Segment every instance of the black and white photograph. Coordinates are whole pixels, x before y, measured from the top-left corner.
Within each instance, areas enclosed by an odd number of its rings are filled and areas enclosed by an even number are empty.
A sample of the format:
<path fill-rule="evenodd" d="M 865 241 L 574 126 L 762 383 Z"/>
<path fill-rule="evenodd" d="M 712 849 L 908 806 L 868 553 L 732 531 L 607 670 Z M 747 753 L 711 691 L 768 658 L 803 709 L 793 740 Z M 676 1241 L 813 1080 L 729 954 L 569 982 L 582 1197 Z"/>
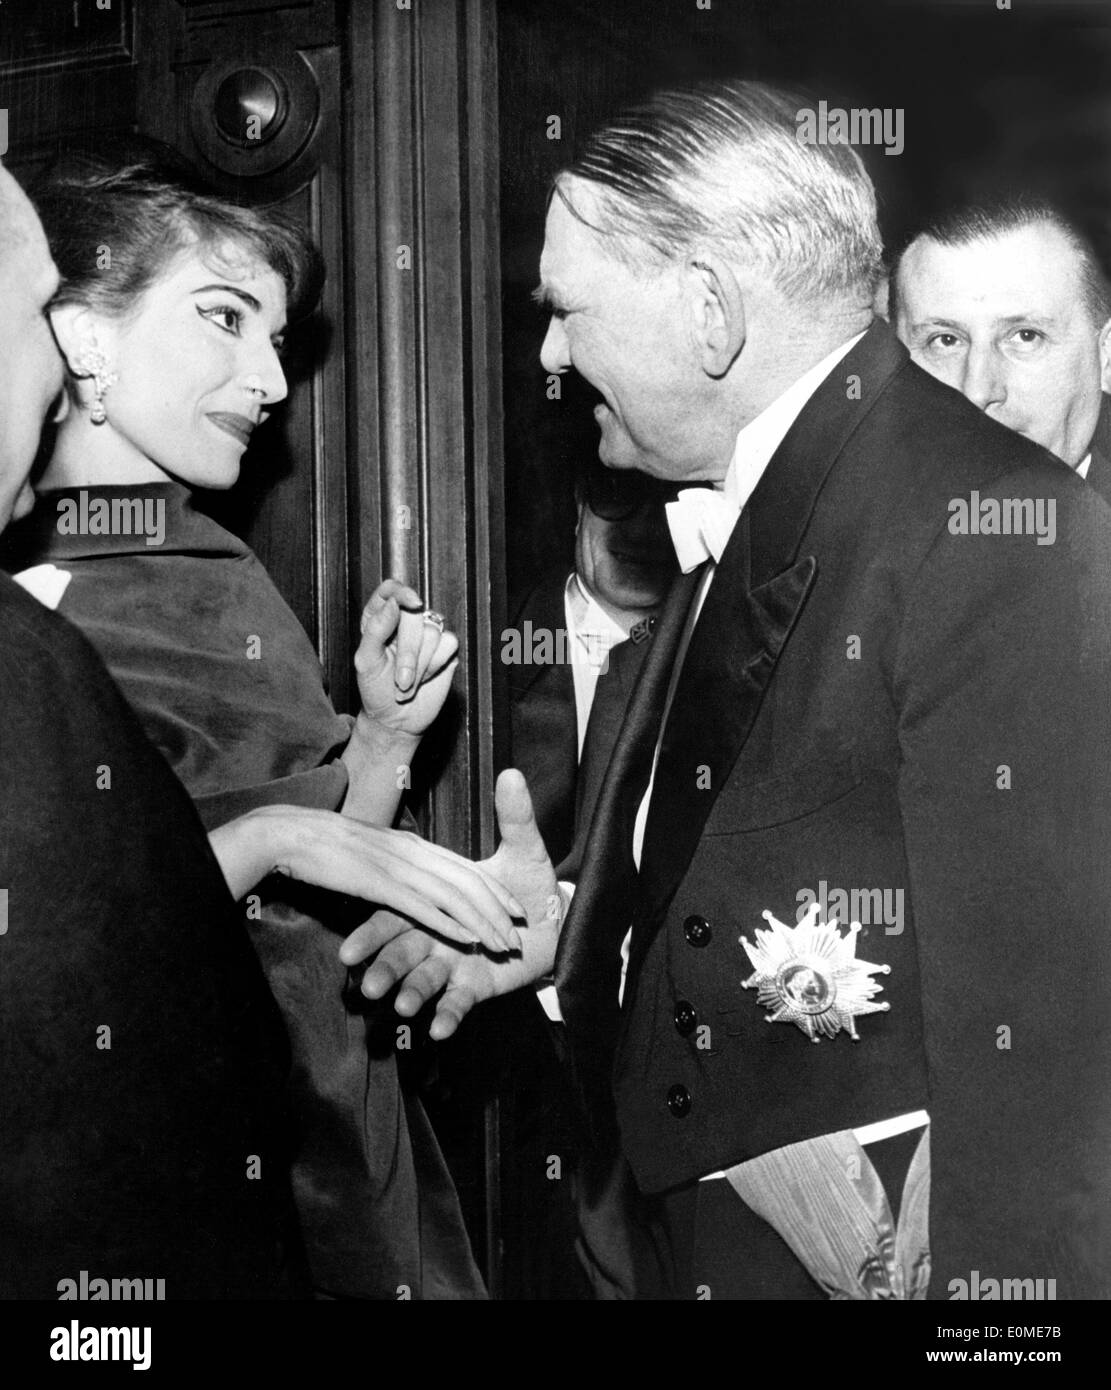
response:
<path fill-rule="evenodd" d="M 448 1323 L 366 1303 L 758 1302 L 758 1322 L 718 1328 L 747 1371 L 786 1376 L 799 1361 L 871 1371 L 1039 1362 L 1087 1374 L 1111 1277 L 1111 12 L 1109 0 L 4 0 L 0 7 L 0 1328 L 27 1385 L 70 1363 L 159 1375 L 360 1367 L 367 1335 L 422 1369 L 415 1329 L 452 1328 L 459 1370 L 485 1371 L 503 1321 Z M 920 1303 L 900 1324 L 813 1307 L 843 1300 Z"/>

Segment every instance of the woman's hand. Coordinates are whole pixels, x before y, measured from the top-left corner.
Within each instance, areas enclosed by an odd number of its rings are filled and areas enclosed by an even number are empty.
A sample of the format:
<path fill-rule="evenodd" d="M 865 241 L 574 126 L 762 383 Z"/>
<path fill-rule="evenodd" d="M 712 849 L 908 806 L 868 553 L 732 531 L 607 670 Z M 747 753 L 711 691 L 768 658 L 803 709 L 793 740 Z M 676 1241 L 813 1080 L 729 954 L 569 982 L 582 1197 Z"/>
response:
<path fill-rule="evenodd" d="M 457 663 L 458 640 L 454 634 L 425 619 L 426 609 L 422 599 L 413 589 L 392 578 L 382 581 L 364 609 L 361 621 L 362 639 L 353 658 L 365 715 L 383 730 L 419 737 L 438 714 L 446 698 Z"/>
<path fill-rule="evenodd" d="M 209 839 L 233 895 L 238 899 L 271 871 L 388 907 L 442 937 L 468 946 L 480 944 L 497 953 L 519 950 L 521 942 L 512 920 L 526 915 L 518 901 L 491 874 L 462 857 L 407 832 L 377 828 L 331 812 L 291 806 L 273 806 L 256 809 L 211 833 Z"/>

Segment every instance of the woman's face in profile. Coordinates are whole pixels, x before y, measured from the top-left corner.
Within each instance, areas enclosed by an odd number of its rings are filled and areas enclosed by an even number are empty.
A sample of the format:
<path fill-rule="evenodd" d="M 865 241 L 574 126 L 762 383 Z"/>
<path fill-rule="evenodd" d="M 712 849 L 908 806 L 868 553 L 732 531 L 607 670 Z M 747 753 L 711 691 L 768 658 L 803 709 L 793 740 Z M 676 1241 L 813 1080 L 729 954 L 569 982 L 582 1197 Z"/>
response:
<path fill-rule="evenodd" d="M 286 292 L 282 280 L 273 270 L 233 245 L 216 248 L 197 247 L 177 255 L 123 320 L 107 321 L 97 334 L 117 379 L 106 394 L 107 423 L 99 428 L 112 431 L 137 464 L 142 458 L 168 477 L 193 487 L 224 489 L 234 485 L 253 429 L 266 418 L 266 407 L 285 398 L 287 387 L 279 356 L 286 317 Z"/>

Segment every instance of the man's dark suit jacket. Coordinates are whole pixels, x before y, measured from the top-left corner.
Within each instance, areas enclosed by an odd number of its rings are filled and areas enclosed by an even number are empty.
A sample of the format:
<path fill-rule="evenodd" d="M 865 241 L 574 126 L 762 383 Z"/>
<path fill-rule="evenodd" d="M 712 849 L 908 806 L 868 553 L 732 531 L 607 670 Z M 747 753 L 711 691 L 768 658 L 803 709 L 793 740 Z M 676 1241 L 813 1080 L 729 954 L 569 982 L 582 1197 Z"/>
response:
<path fill-rule="evenodd" d="M 670 667 L 702 570 L 679 579 L 662 614 L 596 809 L 582 872 L 560 945 L 555 978 L 582 1088 L 604 1124 L 606 1084 L 611 1078 L 623 1143 L 642 1190 L 656 1193 L 793 1142 L 926 1108 L 932 1117 L 931 1296 L 945 1298 L 951 1278 L 1056 1277 L 1058 1297 L 1107 1295 L 1111 915 L 1111 509 L 1064 466 L 919 370 L 884 324 L 877 323 L 812 396 L 769 465 L 724 551 L 685 658 L 663 739 L 639 876 L 630 858 L 634 816 L 649 774 Z M 891 1011 L 858 1018 L 859 1043 L 842 1034 L 813 1044 L 793 1023 L 771 1022 L 744 981 L 754 972 L 740 939 L 754 940 L 766 909 L 787 924 L 822 881 L 831 889 L 892 889 L 904 894 L 903 932 L 865 923 L 856 947 L 860 959 L 891 967 L 878 978 Z M 1054 499 L 1057 537 L 951 534 L 950 501 L 980 497 Z M 618 945 L 631 921 L 634 939 L 624 1009 L 617 1011 Z"/>
<path fill-rule="evenodd" d="M 539 827 L 553 862 L 558 864 L 569 853 L 574 837 L 578 752 L 576 708 L 572 669 L 567 663 L 534 664 L 525 662 L 508 666 L 508 685 L 510 701 L 512 761 L 525 775 Z M 527 621 L 532 631 L 564 632 L 566 628 L 564 597 L 566 570 L 547 575 L 519 602 L 511 628 L 524 634 Z"/>
<path fill-rule="evenodd" d="M 539 827 L 549 854 L 563 876 L 574 880 L 592 812 L 644 658 L 651 642 L 628 640 L 612 648 L 606 670 L 599 676 L 580 763 L 577 739 L 577 715 L 572 667 L 566 662 L 510 666 L 509 671 L 513 763 L 526 777 Z M 554 572 L 540 581 L 520 604 L 512 626 L 523 633 L 526 620 L 534 633 L 543 629 L 554 633 L 566 630 L 565 604 L 566 572 Z"/>
<path fill-rule="evenodd" d="M 91 647 L 77 630 L 0 575 L 0 888 L 7 892 L 6 930 L 0 936 L 0 1298 L 56 1299 L 62 1279 L 164 1278 L 166 1299 L 281 1297 L 296 1291 L 300 1262 L 288 1191 L 289 1138 L 281 1099 L 289 1058 L 284 1032 L 197 815 L 185 793 L 142 731 Z"/>
<path fill-rule="evenodd" d="M 581 761 L 578 756 L 576 707 L 572 667 L 566 663 L 510 667 L 512 761 L 525 775 L 544 842 L 562 878 L 576 879 L 591 817 L 642 664 L 651 642 L 629 640 L 615 646 L 596 686 Z M 515 1035 L 524 1051 L 527 1069 L 514 1083 L 518 1106 L 534 1091 L 537 1104 L 545 1108 L 539 1124 L 546 1153 L 552 1147 L 552 1136 L 564 1134 L 575 1155 L 574 1212 L 568 1207 L 562 1212 L 563 1226 L 552 1231 L 549 1243 L 559 1249 L 574 1242 L 580 1266 L 596 1299 L 627 1299 L 635 1296 L 637 1259 L 632 1250 L 641 1237 L 634 1212 L 635 1191 L 612 1134 L 601 1144 L 585 1146 L 569 1119 L 576 1109 L 567 1096 L 564 1071 L 547 1067 L 547 1049 L 538 1045 L 541 1030 L 562 1055 L 562 1029 L 541 1027 L 540 1011 L 532 1001 L 511 1018 Z M 534 630 L 562 631 L 566 626 L 564 596 L 568 574 L 564 570 L 544 576 L 519 605 L 512 625 L 519 631 L 530 621 Z M 545 1195 L 566 1201 L 563 1190 L 572 1185 L 547 1183 Z M 573 1287 L 577 1270 L 565 1273 L 566 1287 Z"/>

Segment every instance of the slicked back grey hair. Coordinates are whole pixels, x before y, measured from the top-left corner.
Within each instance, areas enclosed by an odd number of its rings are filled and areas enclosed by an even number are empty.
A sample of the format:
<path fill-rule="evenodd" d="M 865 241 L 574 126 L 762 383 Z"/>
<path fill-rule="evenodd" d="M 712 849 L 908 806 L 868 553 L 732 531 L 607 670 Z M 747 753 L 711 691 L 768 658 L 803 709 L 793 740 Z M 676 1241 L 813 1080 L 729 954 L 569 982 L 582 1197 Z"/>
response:
<path fill-rule="evenodd" d="M 892 262 L 888 312 L 893 323 L 898 311 L 898 272 L 903 256 L 912 244 L 925 236 L 945 247 L 956 247 L 993 239 L 1030 226 L 1045 224 L 1055 227 L 1064 237 L 1076 255 L 1081 292 L 1090 321 L 1097 330 L 1111 317 L 1111 286 L 1095 249 L 1078 225 L 1060 206 L 1044 198 L 1019 194 L 954 205 L 937 215 L 907 238 Z"/>
<path fill-rule="evenodd" d="M 789 298 L 805 302 L 856 295 L 869 299 L 882 273 L 882 252 L 873 186 L 857 154 L 845 144 L 800 144 L 797 118 L 808 103 L 789 93 L 758 82 L 739 81 L 663 91 L 618 115 L 590 137 L 578 158 L 556 178 L 555 192 L 575 216 L 612 242 L 612 253 L 632 269 L 658 267 L 700 245 L 714 247 L 735 265 L 759 264 Z M 567 178 L 585 179 L 604 190 L 590 222 L 575 205 Z"/>

